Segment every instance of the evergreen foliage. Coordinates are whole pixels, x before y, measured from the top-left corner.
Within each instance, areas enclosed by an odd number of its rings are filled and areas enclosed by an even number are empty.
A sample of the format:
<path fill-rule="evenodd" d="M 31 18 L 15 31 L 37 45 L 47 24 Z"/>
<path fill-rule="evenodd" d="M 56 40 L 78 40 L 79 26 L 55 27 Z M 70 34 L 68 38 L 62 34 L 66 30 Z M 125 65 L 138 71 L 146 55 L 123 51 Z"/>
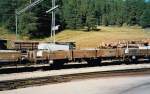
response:
<path fill-rule="evenodd" d="M 144 29 L 146 27 L 150 27 L 150 10 L 148 9 L 146 9 L 142 15 L 141 18 L 141 22 L 140 20 L 141 23 L 141 25 Z"/>
<path fill-rule="evenodd" d="M 88 31 L 95 30 L 98 24 L 99 25 L 104 25 L 106 26 L 111 25 L 115 25 L 122 26 L 123 24 L 134 25 L 140 25 L 145 28 L 150 26 L 150 0 L 56 0 L 56 2 L 59 6 L 59 9 L 57 9 L 56 14 L 56 24 L 61 26 L 60 30 L 61 29 L 69 28 L 70 29 L 87 29 Z M 47 14 L 46 15 L 45 11 L 51 8 L 51 0 L 44 0 L 41 4 L 30 10 L 24 13 L 19 16 L 19 33 L 24 35 L 25 34 L 29 34 L 32 36 L 41 36 L 50 35 L 51 23 L 51 13 Z M 15 31 L 15 10 L 19 10 L 23 8 L 28 5 L 29 5 L 30 1 L 30 0 L 0 0 L 0 26 L 4 26 L 7 28 L 11 31 Z"/>

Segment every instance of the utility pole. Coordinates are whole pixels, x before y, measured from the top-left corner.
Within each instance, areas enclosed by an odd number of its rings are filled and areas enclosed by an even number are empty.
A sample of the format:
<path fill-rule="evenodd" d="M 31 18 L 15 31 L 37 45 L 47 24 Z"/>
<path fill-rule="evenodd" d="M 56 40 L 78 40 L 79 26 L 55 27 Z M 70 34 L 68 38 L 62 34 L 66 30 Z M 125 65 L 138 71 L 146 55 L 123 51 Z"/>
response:
<path fill-rule="evenodd" d="M 16 24 L 15 22 L 16 28 L 16 41 L 18 38 L 18 18 L 17 11 L 15 11 L 15 18 L 16 22 L 15 20 Z"/>
<path fill-rule="evenodd" d="M 37 5 L 43 1 L 45 0 L 37 0 L 35 1 L 32 3 L 32 2 L 27 6 L 26 7 L 19 11 L 16 10 L 15 12 L 16 26 L 16 40 L 18 40 L 18 16 L 22 14 L 24 12 L 25 12 L 30 9 Z M 30 0 L 30 1 L 31 1 L 32 0 Z"/>
<path fill-rule="evenodd" d="M 51 38 L 53 43 L 55 44 L 56 40 L 55 39 L 55 34 L 56 32 L 54 31 L 58 30 L 59 26 L 60 25 L 54 26 L 56 25 L 55 20 L 55 11 L 59 6 L 55 4 L 55 0 L 52 0 L 52 8 L 46 11 L 46 13 L 47 13 L 51 12 L 52 14 L 51 22 L 52 20 L 51 25 Z"/>
<path fill-rule="evenodd" d="M 55 26 L 55 11 L 52 11 L 52 20 L 51 33 L 51 39 L 53 35 L 53 43 L 55 43 L 55 29 L 53 29 Z M 55 7 L 55 0 L 52 0 L 52 7 Z"/>

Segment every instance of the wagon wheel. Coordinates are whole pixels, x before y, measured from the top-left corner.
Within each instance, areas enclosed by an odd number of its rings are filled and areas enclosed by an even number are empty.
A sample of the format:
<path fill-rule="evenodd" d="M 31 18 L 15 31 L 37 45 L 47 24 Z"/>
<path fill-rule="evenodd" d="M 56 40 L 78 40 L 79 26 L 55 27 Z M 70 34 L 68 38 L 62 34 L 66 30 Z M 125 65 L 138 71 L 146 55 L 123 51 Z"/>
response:
<path fill-rule="evenodd" d="M 101 59 L 99 58 L 95 58 L 91 59 L 88 59 L 86 60 L 89 65 L 95 65 L 93 66 L 97 65 L 101 65 Z"/>
<path fill-rule="evenodd" d="M 97 58 L 93 60 L 95 61 L 94 62 L 95 64 L 100 66 L 101 64 L 101 60 L 102 62 L 101 58 Z"/>
<path fill-rule="evenodd" d="M 136 56 L 132 56 L 125 59 L 125 64 L 137 64 L 138 62 L 138 58 Z"/>
<path fill-rule="evenodd" d="M 94 65 L 93 61 L 89 59 L 90 60 L 86 60 L 89 66 L 90 65 Z"/>
<path fill-rule="evenodd" d="M 133 64 L 137 64 L 138 62 L 138 58 L 136 56 L 132 56 L 131 59 L 131 63 Z"/>
<path fill-rule="evenodd" d="M 65 63 L 68 63 L 68 59 L 63 59 L 61 60 L 53 60 L 53 64 L 51 66 L 54 68 L 62 68 Z"/>

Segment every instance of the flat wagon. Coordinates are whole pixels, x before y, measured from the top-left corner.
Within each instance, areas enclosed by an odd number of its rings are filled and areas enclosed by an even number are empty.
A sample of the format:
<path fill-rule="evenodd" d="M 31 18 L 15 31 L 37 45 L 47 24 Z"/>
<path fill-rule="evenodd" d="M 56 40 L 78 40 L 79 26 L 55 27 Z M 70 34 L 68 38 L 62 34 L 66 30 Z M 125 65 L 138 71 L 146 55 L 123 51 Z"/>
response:
<path fill-rule="evenodd" d="M 37 49 L 39 42 L 35 41 L 14 41 L 13 44 L 13 49 L 18 50 L 37 50 Z"/>
<path fill-rule="evenodd" d="M 21 53 L 19 51 L 9 50 L 0 50 L 0 62 L 18 62 L 19 60 L 20 58 L 21 60 Z"/>

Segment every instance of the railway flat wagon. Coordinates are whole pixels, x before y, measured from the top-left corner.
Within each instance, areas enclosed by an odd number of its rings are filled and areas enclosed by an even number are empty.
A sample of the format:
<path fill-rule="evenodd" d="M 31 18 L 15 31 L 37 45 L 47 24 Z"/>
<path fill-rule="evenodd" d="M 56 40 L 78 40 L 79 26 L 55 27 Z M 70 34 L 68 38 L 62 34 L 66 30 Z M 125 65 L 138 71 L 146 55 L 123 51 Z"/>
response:
<path fill-rule="evenodd" d="M 13 44 L 13 49 L 20 50 L 37 50 L 38 49 L 38 45 L 41 43 L 52 43 L 50 42 L 46 42 L 32 41 L 14 41 Z M 75 49 L 75 43 L 73 42 L 56 42 L 56 44 L 63 45 L 69 45 L 70 50 L 71 49 Z"/>
<path fill-rule="evenodd" d="M 110 59 L 108 58 L 112 59 L 119 58 L 123 58 L 124 54 L 124 49 L 118 48 L 114 48 L 116 49 L 103 49 L 97 50 L 97 57 L 100 57 L 104 59 Z"/>
<path fill-rule="evenodd" d="M 89 64 L 100 64 L 102 59 L 115 58 L 123 58 L 124 53 L 123 55 L 124 50 L 120 49 L 84 49 L 82 50 L 78 50 L 62 51 L 57 51 L 49 52 L 44 51 L 42 57 L 48 59 L 46 60 L 50 60 L 53 61 L 53 65 L 55 63 L 59 64 L 57 63 L 68 63 L 69 61 L 73 62 L 71 61 L 80 62 L 85 61 Z"/>
<path fill-rule="evenodd" d="M 53 61 L 59 60 L 63 60 L 68 59 L 68 61 L 71 57 L 70 51 L 52 51 L 54 52 L 47 51 L 43 51 L 42 56 L 43 59 L 50 60 L 55 60 Z"/>
<path fill-rule="evenodd" d="M 42 56 L 42 57 L 48 59 L 46 60 L 51 61 L 52 64 L 56 65 L 60 65 L 61 63 L 61 65 L 65 63 L 69 63 L 67 62 L 71 61 L 69 62 L 74 61 L 78 61 L 79 62 L 84 59 L 85 60 L 87 60 L 91 58 L 94 58 L 96 54 L 95 55 L 95 51 L 91 50 L 92 51 L 84 50 L 71 50 L 67 51 L 43 51 Z"/>
<path fill-rule="evenodd" d="M 70 57 L 71 59 L 71 55 L 70 51 L 52 51 L 54 52 L 48 51 L 43 51 L 42 56 L 42 58 L 49 62 L 50 64 L 59 65 L 57 66 L 62 65 L 65 63 L 69 62 Z"/>
<path fill-rule="evenodd" d="M 132 49 L 128 49 L 128 53 L 125 53 L 125 55 L 129 62 L 130 61 L 131 62 L 132 61 L 133 62 L 137 62 L 139 58 L 140 59 L 149 59 L 150 61 L 150 49 L 140 49 L 134 48 Z"/>
<path fill-rule="evenodd" d="M 72 60 L 78 62 L 86 61 L 88 64 L 100 64 L 101 62 L 101 58 L 97 57 L 97 50 L 95 49 L 85 49 L 81 50 L 73 50 L 71 56 L 72 56 Z"/>
<path fill-rule="evenodd" d="M 21 53 L 19 51 L 9 50 L 0 50 L 0 62 L 18 62 L 21 58 Z"/>
<path fill-rule="evenodd" d="M 85 58 L 95 58 L 96 56 L 96 50 L 74 50 L 72 53 L 72 58 L 76 59 Z"/>
<path fill-rule="evenodd" d="M 14 41 L 13 44 L 13 48 L 16 50 L 37 50 L 39 43 L 40 42 L 34 41 Z"/>

